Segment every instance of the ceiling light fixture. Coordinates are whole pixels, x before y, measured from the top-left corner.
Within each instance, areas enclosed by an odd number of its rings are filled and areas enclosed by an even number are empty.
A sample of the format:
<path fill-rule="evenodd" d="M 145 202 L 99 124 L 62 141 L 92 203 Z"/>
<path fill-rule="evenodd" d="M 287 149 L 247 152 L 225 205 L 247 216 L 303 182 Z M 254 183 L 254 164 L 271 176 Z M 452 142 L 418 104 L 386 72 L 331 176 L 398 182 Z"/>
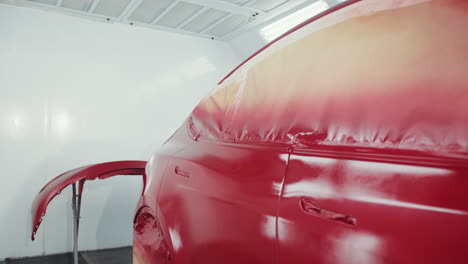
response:
<path fill-rule="evenodd" d="M 311 18 L 316 15 L 325 10 L 329 7 L 327 3 L 322 0 L 320 0 L 295 12 L 272 23 L 264 27 L 260 30 L 260 34 L 268 43 L 285 33 L 289 30 Z"/>

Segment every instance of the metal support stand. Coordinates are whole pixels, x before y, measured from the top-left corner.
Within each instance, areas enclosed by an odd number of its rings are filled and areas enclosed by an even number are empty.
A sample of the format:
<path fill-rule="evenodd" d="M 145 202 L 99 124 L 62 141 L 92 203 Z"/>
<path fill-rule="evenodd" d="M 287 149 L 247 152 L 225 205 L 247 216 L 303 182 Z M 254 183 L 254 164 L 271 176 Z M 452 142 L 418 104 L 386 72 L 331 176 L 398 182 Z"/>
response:
<path fill-rule="evenodd" d="M 76 183 L 72 184 L 72 199 L 73 221 L 73 254 L 74 264 L 78 264 L 78 236 L 79 226 L 80 212 L 81 204 L 82 182 L 80 182 L 80 185 L 78 191 L 76 188 Z"/>

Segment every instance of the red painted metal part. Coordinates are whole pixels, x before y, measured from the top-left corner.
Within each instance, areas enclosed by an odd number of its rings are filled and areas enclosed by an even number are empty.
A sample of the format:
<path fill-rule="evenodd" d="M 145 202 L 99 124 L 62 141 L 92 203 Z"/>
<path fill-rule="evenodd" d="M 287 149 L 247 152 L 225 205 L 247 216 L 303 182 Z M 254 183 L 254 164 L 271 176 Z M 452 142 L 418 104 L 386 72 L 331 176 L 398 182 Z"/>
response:
<path fill-rule="evenodd" d="M 466 87 L 468 83 L 465 70 L 468 66 L 468 61 L 465 57 L 468 37 L 463 28 L 468 22 L 467 2 L 462 0 L 432 1 L 411 0 L 401 1 L 380 1 L 370 0 L 355 3 L 300 28 L 259 54 L 248 62 L 217 90 L 203 100 L 193 111 L 190 121 L 190 131 L 197 139 L 250 144 L 286 144 L 301 148 L 326 148 L 347 147 L 391 150 L 398 151 L 417 151 L 429 154 L 464 158 L 468 157 L 468 119 Z"/>
<path fill-rule="evenodd" d="M 145 171 L 146 161 L 116 161 L 114 162 L 110 162 L 98 164 L 90 165 L 71 170 L 62 174 L 51 180 L 48 184 L 44 186 L 35 198 L 32 207 L 32 230 L 31 239 L 35 240 L 35 235 L 44 215 L 45 215 L 47 206 L 51 200 L 65 188 L 71 184 L 79 182 L 79 193 L 82 194 L 84 182 L 88 180 L 105 179 L 117 175 L 145 175 Z M 143 178 L 145 182 L 145 177 L 143 177 Z"/>
<path fill-rule="evenodd" d="M 384 0 L 349 1 L 310 20 L 257 53 L 221 82 L 219 88 L 199 104 L 182 127 L 152 158 L 148 167 L 149 181 L 138 206 L 149 208 L 161 229 L 147 232 L 147 237 L 162 237 L 166 242 L 170 263 L 315 263 L 319 264 L 440 263 L 468 263 L 468 196 L 468 74 L 468 35 L 463 33 L 468 24 L 468 2 L 459 0 Z M 165 263 L 150 255 L 166 248 L 158 241 L 153 248 L 135 231 L 134 248 L 134 263 Z"/>
<path fill-rule="evenodd" d="M 313 153 L 302 151 L 291 155 L 282 195 L 278 210 L 278 250 L 279 263 L 346 263 L 350 264 L 381 263 L 468 263 L 468 199 L 465 194 L 468 187 L 468 163 L 463 167 L 452 167 L 448 163 L 443 166 L 435 166 L 429 162 L 414 164 L 408 164 L 405 156 L 394 155 L 392 160 L 382 160 L 364 161 L 352 155 L 346 157 L 341 153 L 326 157 Z M 314 209 L 302 208 L 299 204 L 304 198 L 316 205 Z"/>
<path fill-rule="evenodd" d="M 310 20 L 257 54 L 224 80 L 219 88 L 200 103 L 182 126 L 147 163 L 147 181 L 137 207 L 134 225 L 134 263 L 205 263 L 265 263 L 368 264 L 395 263 L 406 264 L 439 263 L 468 264 L 468 133 L 468 34 L 468 2 L 463 0 L 365 0 L 347 2 Z M 34 206 L 42 213 L 49 200 L 68 184 L 82 180 L 79 176 L 58 187 L 47 186 L 43 204 Z"/>

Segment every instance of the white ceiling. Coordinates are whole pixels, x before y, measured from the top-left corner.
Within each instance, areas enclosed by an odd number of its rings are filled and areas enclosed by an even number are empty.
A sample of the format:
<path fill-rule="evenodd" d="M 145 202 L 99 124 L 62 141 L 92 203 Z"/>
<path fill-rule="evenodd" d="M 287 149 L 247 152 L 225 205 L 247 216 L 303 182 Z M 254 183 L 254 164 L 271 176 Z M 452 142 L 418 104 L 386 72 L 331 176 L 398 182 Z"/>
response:
<path fill-rule="evenodd" d="M 207 38 L 212 38 L 224 40 L 229 40 L 241 32 L 245 31 L 254 26 L 259 25 L 275 18 L 286 14 L 306 4 L 314 2 L 318 0 L 195 0 L 0 0 L 0 2 L 43 9 L 50 11 L 57 12 L 110 23 L 122 23 L 137 26 L 141 26 Z M 326 0 L 330 2 L 335 0 Z"/>

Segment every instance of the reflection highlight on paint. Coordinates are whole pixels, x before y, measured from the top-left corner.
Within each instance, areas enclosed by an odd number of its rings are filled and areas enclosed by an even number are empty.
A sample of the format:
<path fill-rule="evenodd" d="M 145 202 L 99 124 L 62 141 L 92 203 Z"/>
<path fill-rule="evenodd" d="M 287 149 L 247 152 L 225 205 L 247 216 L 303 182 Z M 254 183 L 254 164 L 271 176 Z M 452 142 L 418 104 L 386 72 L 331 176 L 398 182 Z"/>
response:
<path fill-rule="evenodd" d="M 305 196 L 309 196 L 317 198 L 337 198 L 337 192 L 334 188 L 332 184 L 325 180 L 321 179 L 315 180 L 306 180 L 300 181 L 286 185 L 285 188 L 284 194 L 283 196 L 287 198 L 292 197 Z"/>
<path fill-rule="evenodd" d="M 352 184 L 342 186 L 339 189 L 331 183 L 323 179 L 317 179 L 315 180 L 305 180 L 289 184 L 290 185 L 285 186 L 285 190 L 283 196 L 286 198 L 306 196 L 312 197 L 318 199 L 334 199 L 349 200 L 395 207 L 399 207 L 411 209 L 415 209 L 443 213 L 463 215 L 467 215 L 468 212 L 460 210 L 446 208 L 426 205 L 397 200 L 393 199 L 386 194 L 371 189 L 363 188 L 363 186 Z"/>
<path fill-rule="evenodd" d="M 266 237 L 274 240 L 275 238 L 276 240 L 276 218 L 275 216 L 265 215 L 264 217 L 264 221 L 263 221 L 261 230 Z"/>
<path fill-rule="evenodd" d="M 382 177 L 383 175 L 392 176 L 398 174 L 409 176 L 419 176 L 423 177 L 440 176 L 445 176 L 449 174 L 451 170 L 440 168 L 428 167 L 407 165 L 386 163 L 382 163 L 361 161 L 349 161 L 347 166 L 353 170 L 349 171 L 363 171 L 376 173 L 380 173 L 379 176 Z"/>
<path fill-rule="evenodd" d="M 169 227 L 169 232 L 171 239 L 173 247 L 175 252 L 179 251 L 182 246 L 182 241 L 179 233 L 176 229 L 170 228 Z"/>
<path fill-rule="evenodd" d="M 333 263 L 362 264 L 377 264 L 382 263 L 380 256 L 382 252 L 384 244 L 382 240 L 377 236 L 369 233 L 359 232 L 352 232 L 343 234 L 331 238 L 331 242 L 333 245 L 333 253 L 332 258 L 329 262 Z"/>
<path fill-rule="evenodd" d="M 312 156 L 292 156 L 291 159 L 297 161 L 299 161 L 305 164 L 315 166 L 329 166 L 336 163 L 338 161 L 335 159 L 331 158 L 327 158 Z"/>
<path fill-rule="evenodd" d="M 420 204 L 401 201 L 389 199 L 380 198 L 376 197 L 360 196 L 354 196 L 347 198 L 352 200 L 384 205 L 391 206 L 402 207 L 410 209 L 415 209 L 445 213 L 463 215 L 467 215 L 468 212 L 460 210 L 450 209 L 440 207 L 430 206 Z"/>
<path fill-rule="evenodd" d="M 281 195 L 281 191 L 283 186 L 283 182 L 276 182 L 276 181 L 272 183 L 273 195 L 279 195 L 277 196 Z"/>
<path fill-rule="evenodd" d="M 289 160 L 289 154 L 283 153 L 285 154 L 280 154 L 279 157 L 280 161 L 281 160 L 287 164 Z"/>

